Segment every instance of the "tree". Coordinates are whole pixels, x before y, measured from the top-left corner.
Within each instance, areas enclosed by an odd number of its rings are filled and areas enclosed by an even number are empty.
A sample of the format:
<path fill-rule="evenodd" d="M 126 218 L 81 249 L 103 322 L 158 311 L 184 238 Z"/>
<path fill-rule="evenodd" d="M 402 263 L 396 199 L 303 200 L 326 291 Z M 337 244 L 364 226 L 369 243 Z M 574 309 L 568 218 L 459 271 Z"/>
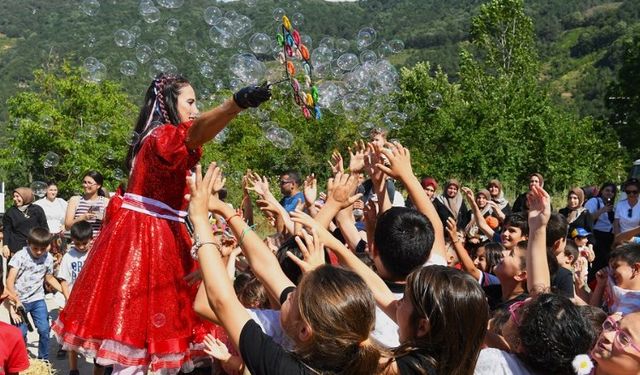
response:
<path fill-rule="evenodd" d="M 68 196 L 79 191 L 82 174 L 91 168 L 100 171 L 106 178 L 106 187 L 114 189 L 123 177 L 121 162 L 127 150 L 126 141 L 137 112 L 136 106 L 130 102 L 118 84 L 107 81 L 98 84 L 88 83 L 82 80 L 80 70 L 64 64 L 51 71 L 37 70 L 30 90 L 17 94 L 8 101 L 9 125 L 6 129 L 7 135 L 0 151 L 0 176 L 11 188 L 28 185 L 34 181 L 52 180 L 58 182 L 61 196 Z M 45 164 L 46 153 L 55 153 L 59 158 L 59 165 Z"/>

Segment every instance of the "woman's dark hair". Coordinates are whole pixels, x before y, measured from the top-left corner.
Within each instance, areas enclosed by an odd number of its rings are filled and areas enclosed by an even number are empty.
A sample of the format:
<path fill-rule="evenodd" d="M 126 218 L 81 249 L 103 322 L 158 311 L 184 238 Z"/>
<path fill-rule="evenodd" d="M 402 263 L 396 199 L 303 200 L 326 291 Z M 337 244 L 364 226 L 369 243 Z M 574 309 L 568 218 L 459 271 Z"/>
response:
<path fill-rule="evenodd" d="M 406 285 L 404 298 L 409 300 L 413 306 L 412 326 L 417 328 L 420 320 L 427 318 L 430 328 L 424 336 L 410 338 L 394 351 L 395 358 L 412 353 L 410 365 L 417 373 L 429 373 L 424 369 L 431 366 L 438 375 L 472 375 L 487 329 L 489 310 L 485 295 L 479 283 L 467 273 L 445 266 L 433 265 L 417 269 L 408 276 Z"/>
<path fill-rule="evenodd" d="M 372 292 L 363 280 L 355 273 L 344 269 L 324 264 L 303 277 L 297 289 L 297 306 L 291 306 L 298 309 L 303 322 L 311 327 L 312 334 L 309 340 L 296 344 L 295 354 L 305 363 L 321 373 L 335 373 L 359 375 L 377 374 L 382 351 L 368 338 L 375 325 L 375 303 Z"/>
<path fill-rule="evenodd" d="M 495 266 L 497 266 L 502 260 L 504 256 L 503 251 L 505 251 L 504 247 L 501 243 L 493 242 L 489 242 L 484 244 L 486 263 L 487 261 L 487 270 L 483 270 L 483 271 L 492 273 Z"/>
<path fill-rule="evenodd" d="M 150 133 L 156 127 L 166 124 L 178 125 L 180 121 L 177 109 L 177 99 L 182 88 L 190 84 L 187 79 L 179 75 L 160 73 L 155 78 L 147 90 L 144 101 L 144 104 L 141 109 L 134 130 L 139 136 L 138 141 L 132 144 L 129 149 L 125 162 L 127 170 L 131 169 L 133 159 L 142 145 L 144 137 Z"/>
<path fill-rule="evenodd" d="M 47 187 L 56 186 L 56 188 L 58 184 L 55 181 L 51 180 L 47 182 Z"/>
<path fill-rule="evenodd" d="M 590 322 L 586 319 L 580 309 L 572 303 L 571 299 L 555 294 L 541 294 L 524 305 L 520 313 L 521 321 L 518 330 L 519 338 L 522 349 L 518 355 L 534 372 L 548 374 L 573 375 L 574 371 L 571 363 L 576 355 L 588 353 L 592 343 L 596 337 Z"/>
<path fill-rule="evenodd" d="M 106 196 L 106 192 L 103 187 L 104 179 L 103 175 L 97 171 L 93 170 L 89 170 L 91 171 L 87 171 L 83 176 L 83 180 L 85 176 L 86 177 L 91 177 L 100 187 L 97 192 L 99 196 L 103 196 L 104 197 Z"/>

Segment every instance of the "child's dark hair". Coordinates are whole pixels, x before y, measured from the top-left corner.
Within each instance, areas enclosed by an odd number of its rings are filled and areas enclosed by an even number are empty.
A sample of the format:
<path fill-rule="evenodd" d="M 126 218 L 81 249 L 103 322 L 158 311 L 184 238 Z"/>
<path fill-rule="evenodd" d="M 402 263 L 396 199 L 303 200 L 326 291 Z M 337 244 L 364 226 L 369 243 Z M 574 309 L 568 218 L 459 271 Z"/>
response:
<path fill-rule="evenodd" d="M 297 285 L 303 274 L 299 266 L 287 256 L 287 252 L 289 252 L 301 259 L 304 257 L 298 245 L 295 240 L 295 237 L 292 236 L 282 243 L 276 252 L 276 257 L 283 271 L 287 278 Z M 329 263 L 330 260 L 326 251 L 325 252 L 325 263 Z"/>
<path fill-rule="evenodd" d="M 596 343 L 597 339 L 602 331 L 602 325 L 608 316 L 601 308 L 589 305 L 579 305 L 578 307 L 584 319 L 589 323 L 592 330 L 594 339 L 591 345 L 592 348 Z"/>
<path fill-rule="evenodd" d="M 557 241 L 567 237 L 568 225 L 567 219 L 561 214 L 553 213 L 550 217 L 546 229 L 546 247 L 552 247 Z"/>
<path fill-rule="evenodd" d="M 431 223 L 426 216 L 417 211 L 403 207 L 393 207 L 378 217 L 374 235 L 374 243 L 379 257 L 387 272 L 397 281 L 403 280 L 415 269 L 422 266 L 429 258 L 434 241 L 434 231 Z"/>
<path fill-rule="evenodd" d="M 518 355 L 534 372 L 547 374 L 570 375 L 574 374 L 572 362 L 576 355 L 587 353 L 596 337 L 590 323 L 586 320 L 578 307 L 574 305 L 570 299 L 559 295 L 546 293 L 542 294 L 525 304 L 520 312 L 521 320 L 518 330 L 519 338 L 523 349 Z"/>
<path fill-rule="evenodd" d="M 610 263 L 618 260 L 622 260 L 630 265 L 632 265 L 636 263 L 640 263 L 640 244 L 629 243 L 631 244 L 627 244 L 619 246 L 610 253 Z"/>
<path fill-rule="evenodd" d="M 43 227 L 35 227 L 30 230 L 27 237 L 27 241 L 29 245 L 40 246 L 49 246 L 51 243 L 53 238 L 48 229 Z"/>
<path fill-rule="evenodd" d="M 70 236 L 72 240 L 81 241 L 85 241 L 90 240 L 93 236 L 93 232 L 90 223 L 84 220 L 82 220 L 73 224 L 70 230 Z"/>
<path fill-rule="evenodd" d="M 507 215 L 502 225 L 502 228 L 511 227 L 516 227 L 520 229 L 523 236 L 528 236 L 529 229 L 528 226 L 528 219 L 521 213 L 511 213 L 513 214 Z"/>
<path fill-rule="evenodd" d="M 248 273 L 243 272 L 238 274 L 237 274 L 235 279 L 234 280 L 233 284 L 234 290 L 237 296 L 240 296 L 241 293 L 243 288 L 254 278 L 254 276 Z"/>
<path fill-rule="evenodd" d="M 243 286 L 238 295 L 239 300 L 245 308 L 250 308 L 267 309 L 270 307 L 269 300 L 266 290 L 262 283 L 257 279 L 256 277 L 252 278 Z"/>
<path fill-rule="evenodd" d="M 565 258 L 566 257 L 572 257 L 573 261 L 572 259 L 571 266 L 575 264 L 578 259 L 579 255 L 579 250 L 576 244 L 572 241 L 567 241 L 564 251 Z"/>
<path fill-rule="evenodd" d="M 504 247 L 501 243 L 495 242 L 488 242 L 483 245 L 485 250 L 485 257 L 487 264 L 487 270 L 483 270 L 486 272 L 493 272 L 494 267 L 498 265 L 502 260 L 504 256 L 503 251 L 505 251 Z"/>

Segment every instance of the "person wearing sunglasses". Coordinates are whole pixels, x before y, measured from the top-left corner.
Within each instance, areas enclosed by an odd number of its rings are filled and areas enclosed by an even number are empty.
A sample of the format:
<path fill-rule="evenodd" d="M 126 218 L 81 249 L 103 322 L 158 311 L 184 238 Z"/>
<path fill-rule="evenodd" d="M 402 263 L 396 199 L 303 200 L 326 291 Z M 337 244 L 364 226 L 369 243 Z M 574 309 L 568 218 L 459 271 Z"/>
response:
<path fill-rule="evenodd" d="M 640 312 L 635 312 L 627 315 L 615 314 L 608 317 L 602 325 L 602 331 L 591 353 L 592 358 L 596 363 L 594 375 L 606 375 L 613 374 L 620 375 L 640 373 Z"/>
<path fill-rule="evenodd" d="M 640 183 L 637 179 L 633 178 L 626 181 L 623 185 L 623 190 L 627 196 L 627 199 L 620 201 L 616 206 L 615 213 L 615 217 L 613 225 L 613 230 L 614 234 L 617 234 L 625 232 L 640 226 L 640 206 L 638 203 L 638 195 L 640 188 Z"/>

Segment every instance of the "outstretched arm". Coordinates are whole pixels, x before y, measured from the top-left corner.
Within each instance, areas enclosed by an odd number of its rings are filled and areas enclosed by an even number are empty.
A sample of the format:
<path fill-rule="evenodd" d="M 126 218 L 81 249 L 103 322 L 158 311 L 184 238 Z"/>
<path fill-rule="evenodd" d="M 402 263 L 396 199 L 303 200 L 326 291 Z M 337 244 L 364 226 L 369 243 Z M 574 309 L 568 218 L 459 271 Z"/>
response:
<path fill-rule="evenodd" d="M 377 164 L 377 166 L 388 175 L 401 181 L 408 191 L 412 201 L 415 205 L 418 211 L 425 215 L 431 223 L 434 230 L 435 240 L 431 250 L 446 260 L 446 255 L 443 225 L 432 202 L 424 192 L 417 177 L 413 174 L 412 170 L 409 150 L 403 147 L 399 142 L 394 143 L 387 143 L 387 148 L 380 151 L 386 156 L 390 163 L 390 168 L 382 164 Z"/>
<path fill-rule="evenodd" d="M 528 211 L 529 233 L 528 246 L 526 254 L 527 284 L 529 293 L 534 294 L 549 290 L 550 286 L 550 275 L 549 266 L 547 261 L 546 234 L 546 229 L 551 213 L 550 198 L 547 192 L 542 188 L 538 186 L 533 186 L 528 198 L 529 212 Z"/>

